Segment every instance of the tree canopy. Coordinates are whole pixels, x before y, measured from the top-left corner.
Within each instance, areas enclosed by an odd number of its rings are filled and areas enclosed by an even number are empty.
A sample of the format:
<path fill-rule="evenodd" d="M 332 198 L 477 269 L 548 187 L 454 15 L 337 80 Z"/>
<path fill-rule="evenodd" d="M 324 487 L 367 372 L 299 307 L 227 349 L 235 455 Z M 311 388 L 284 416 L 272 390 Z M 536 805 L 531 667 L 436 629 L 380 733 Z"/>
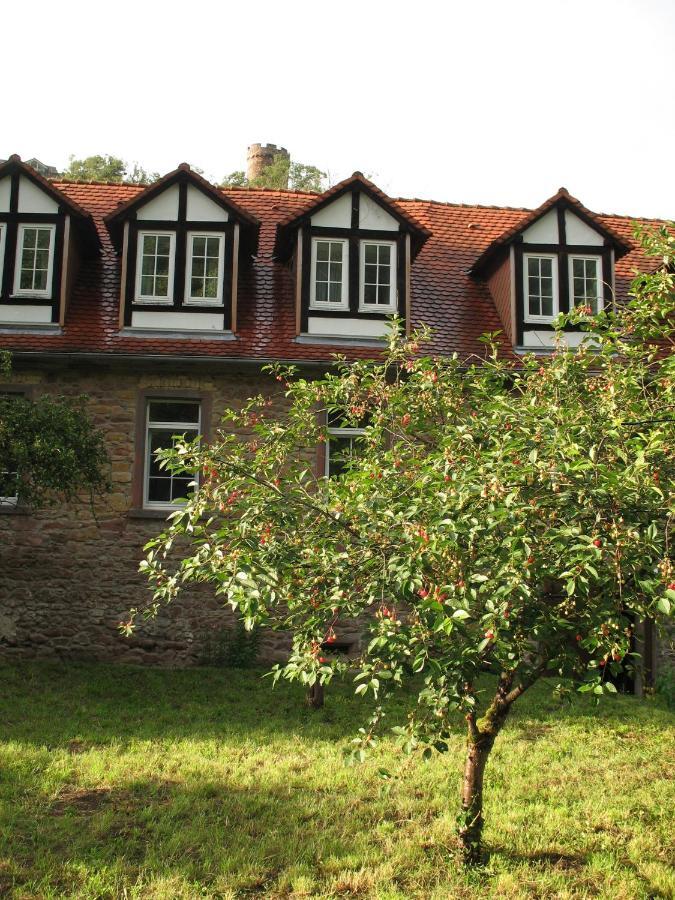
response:
<path fill-rule="evenodd" d="M 257 188 L 286 189 L 321 193 L 325 189 L 327 174 L 314 166 L 291 161 L 286 157 L 278 154 L 272 163 L 256 178 L 249 180 L 243 171 L 234 172 L 224 178 L 221 187 L 245 186 Z"/>
<path fill-rule="evenodd" d="M 108 488 L 108 460 L 103 433 L 93 425 L 85 409 L 85 397 L 67 398 L 44 395 L 32 400 L 20 394 L 5 392 L 0 378 L 0 503 L 19 503 L 24 507 L 35 507 L 71 499 L 81 493 L 100 493 Z M 0 353 L 0 375 L 8 376 L 10 371 L 9 354 Z"/>
<path fill-rule="evenodd" d="M 71 154 L 68 167 L 63 173 L 63 177 L 75 180 L 120 182 L 124 181 L 137 184 L 149 184 L 160 178 L 159 173 L 146 170 L 136 162 L 130 163 L 108 154 L 90 156 L 79 160 Z"/>
<path fill-rule="evenodd" d="M 528 355 L 517 361 L 500 349 L 499 335 L 485 336 L 485 355 L 471 360 L 423 355 L 425 333 L 407 338 L 394 332 L 382 360 L 341 363 L 323 377 L 309 381 L 291 367 L 275 367 L 272 372 L 289 408 L 283 421 L 269 414 L 269 397 L 254 397 L 243 410 L 227 413 L 224 428 L 211 445 L 182 442 L 163 454 L 163 465 L 200 473 L 199 489 L 148 547 L 143 567 L 154 591 L 148 614 L 173 598 L 187 582 L 208 582 L 247 622 L 292 633 L 293 651 L 274 675 L 312 685 L 349 672 L 357 694 L 373 697 L 376 712 L 352 745 L 358 757 L 377 741 L 391 691 L 409 680 L 420 684 L 416 707 L 394 728 L 407 750 L 442 751 L 459 714 L 467 720 L 467 753 L 458 836 L 466 862 L 480 859 L 483 773 L 490 751 L 514 703 L 539 678 L 552 675 L 560 698 L 574 689 L 599 697 L 617 691 L 612 679 L 635 662 L 634 628 L 639 619 L 669 615 L 675 596 L 671 534 L 675 509 L 675 414 L 673 241 L 666 231 L 643 236 L 644 247 L 664 262 L 657 272 L 636 277 L 628 304 L 593 315 L 586 307 L 558 320 L 555 350 L 547 356 Z M 332 443 L 330 424 L 363 429 L 334 478 L 326 478 L 311 461 L 315 447 Z M 342 621 L 360 619 L 366 633 L 361 653 L 352 662 L 330 652 Z M 589 332 L 579 350 L 569 350 L 564 341 L 566 324 Z M 125 629 L 134 628 L 135 611 Z"/>

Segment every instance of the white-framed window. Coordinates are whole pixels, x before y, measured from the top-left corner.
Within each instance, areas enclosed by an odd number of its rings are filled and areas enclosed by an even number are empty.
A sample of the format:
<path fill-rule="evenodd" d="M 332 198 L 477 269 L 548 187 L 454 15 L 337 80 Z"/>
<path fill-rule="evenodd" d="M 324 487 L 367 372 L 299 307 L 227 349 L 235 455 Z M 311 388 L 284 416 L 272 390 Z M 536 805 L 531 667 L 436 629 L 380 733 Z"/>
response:
<path fill-rule="evenodd" d="M 330 238 L 313 238 L 310 295 L 310 307 L 316 309 L 348 309 L 348 241 L 344 239 Z"/>
<path fill-rule="evenodd" d="M 364 429 L 355 427 L 328 427 L 328 438 L 325 445 L 325 477 L 336 477 L 343 473 L 352 457 L 359 454 L 360 450 L 359 439 L 364 435 Z"/>
<path fill-rule="evenodd" d="M 173 303 L 173 283 L 175 256 L 175 232 L 165 231 L 138 231 L 138 239 L 135 300 L 159 303 Z"/>
<path fill-rule="evenodd" d="M 6 223 L 0 223 L 0 289 L 1 291 L 4 268 L 5 247 L 6 239 Z"/>
<path fill-rule="evenodd" d="M 569 262 L 570 306 L 590 306 L 594 314 L 602 310 L 604 303 L 603 293 L 602 264 L 601 257 L 597 256 L 569 255 Z"/>
<path fill-rule="evenodd" d="M 25 223 L 18 226 L 16 257 L 14 283 L 14 295 L 50 299 L 52 295 L 52 280 L 55 234 L 56 225 L 36 225 Z"/>
<path fill-rule="evenodd" d="M 0 461 L 0 507 L 17 507 L 19 499 L 19 473 L 16 467 L 16 460 L 10 456 L 10 459 L 4 458 Z M 0 390 L 0 404 L 23 398 L 24 394 L 17 392 L 7 392 Z"/>
<path fill-rule="evenodd" d="M 187 234 L 186 263 L 185 302 L 196 305 L 222 305 L 223 294 L 224 233 L 191 232 Z"/>
<path fill-rule="evenodd" d="M 177 508 L 193 489 L 189 486 L 198 480 L 198 474 L 186 471 L 173 472 L 161 467 L 156 455 L 157 450 L 172 448 L 176 437 L 184 436 L 188 439 L 193 439 L 200 434 L 201 418 L 201 404 L 199 400 L 167 399 L 147 399 L 146 405 L 144 479 L 143 505 L 147 508 Z"/>
<path fill-rule="evenodd" d="M 558 257 L 553 254 L 523 254 L 523 272 L 524 318 L 525 322 L 551 322 L 557 315 L 559 310 L 558 289 Z"/>
<path fill-rule="evenodd" d="M 360 311 L 396 312 L 396 242 L 362 240 L 360 246 Z"/>

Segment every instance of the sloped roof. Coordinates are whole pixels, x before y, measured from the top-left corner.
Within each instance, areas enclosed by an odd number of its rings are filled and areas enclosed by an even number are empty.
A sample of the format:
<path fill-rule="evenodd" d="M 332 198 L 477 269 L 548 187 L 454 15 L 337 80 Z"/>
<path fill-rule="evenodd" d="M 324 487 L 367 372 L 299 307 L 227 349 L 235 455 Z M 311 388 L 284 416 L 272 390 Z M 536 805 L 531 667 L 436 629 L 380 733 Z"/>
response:
<path fill-rule="evenodd" d="M 0 333 L 0 347 L 22 352 L 66 354 L 83 352 L 137 358 L 145 356 L 225 359 L 272 359 L 323 362 L 340 352 L 348 358 L 372 357 L 377 351 L 359 346 L 298 344 L 295 339 L 295 285 L 293 272 L 273 257 L 278 224 L 299 216 L 317 197 L 310 193 L 233 187 L 222 191 L 223 197 L 260 221 L 259 250 L 255 259 L 239 267 L 238 339 L 226 342 L 199 337 L 179 338 L 168 336 L 157 338 L 132 336 L 119 330 L 120 263 L 104 220 L 122 205 L 138 197 L 144 189 L 138 185 L 61 182 L 54 187 L 93 216 L 103 248 L 101 257 L 82 264 L 61 334 Z M 412 325 L 427 324 L 434 329 L 429 352 L 447 354 L 457 351 L 461 357 L 485 354 L 479 338 L 485 332 L 501 329 L 500 320 L 486 284 L 470 276 L 469 270 L 482 253 L 507 231 L 522 229 L 531 218 L 531 210 L 458 205 L 421 200 L 396 199 L 397 206 L 431 233 L 412 268 Z M 618 297 L 625 297 L 635 270 L 655 267 L 654 260 L 646 260 L 632 238 L 633 218 L 597 214 L 597 221 L 620 238 L 630 250 L 616 264 L 616 285 Z M 640 220 L 643 225 L 661 225 L 660 220 Z"/>
<path fill-rule="evenodd" d="M 507 247 L 527 228 L 533 224 L 553 208 L 559 206 L 573 210 L 577 215 L 591 227 L 598 231 L 613 244 L 618 258 L 629 252 L 631 246 L 610 227 L 603 223 L 602 218 L 593 213 L 567 191 L 565 187 L 560 187 L 558 191 L 516 225 L 509 228 L 489 245 L 481 254 L 475 262 L 471 269 L 471 274 L 480 277 L 494 259 L 499 256 L 502 250 Z"/>

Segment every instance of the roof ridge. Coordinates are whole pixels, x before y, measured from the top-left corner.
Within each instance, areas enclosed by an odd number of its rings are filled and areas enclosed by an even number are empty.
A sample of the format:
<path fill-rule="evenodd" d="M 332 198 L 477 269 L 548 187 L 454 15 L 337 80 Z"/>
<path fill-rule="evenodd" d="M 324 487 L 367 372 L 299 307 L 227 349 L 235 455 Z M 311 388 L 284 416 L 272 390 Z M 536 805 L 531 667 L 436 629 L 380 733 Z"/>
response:
<path fill-rule="evenodd" d="M 54 184 L 77 185 L 113 186 L 116 187 L 131 187 L 143 189 L 149 185 L 123 181 L 117 181 L 89 179 L 64 178 L 60 177 L 48 179 Z"/>

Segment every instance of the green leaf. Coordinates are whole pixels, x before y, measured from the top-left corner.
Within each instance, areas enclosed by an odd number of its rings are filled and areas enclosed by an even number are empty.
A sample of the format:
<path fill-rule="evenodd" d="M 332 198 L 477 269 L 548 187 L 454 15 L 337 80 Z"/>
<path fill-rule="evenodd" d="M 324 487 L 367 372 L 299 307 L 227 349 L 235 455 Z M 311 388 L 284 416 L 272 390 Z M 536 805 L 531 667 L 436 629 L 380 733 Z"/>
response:
<path fill-rule="evenodd" d="M 469 618 L 471 614 L 465 610 L 460 608 L 455 610 L 452 615 L 452 618 L 462 620 Z"/>
<path fill-rule="evenodd" d="M 657 603 L 657 609 L 665 615 L 670 615 L 671 609 L 671 605 L 669 599 L 666 597 L 661 597 Z M 673 593 L 671 590 L 669 593 Z"/>

